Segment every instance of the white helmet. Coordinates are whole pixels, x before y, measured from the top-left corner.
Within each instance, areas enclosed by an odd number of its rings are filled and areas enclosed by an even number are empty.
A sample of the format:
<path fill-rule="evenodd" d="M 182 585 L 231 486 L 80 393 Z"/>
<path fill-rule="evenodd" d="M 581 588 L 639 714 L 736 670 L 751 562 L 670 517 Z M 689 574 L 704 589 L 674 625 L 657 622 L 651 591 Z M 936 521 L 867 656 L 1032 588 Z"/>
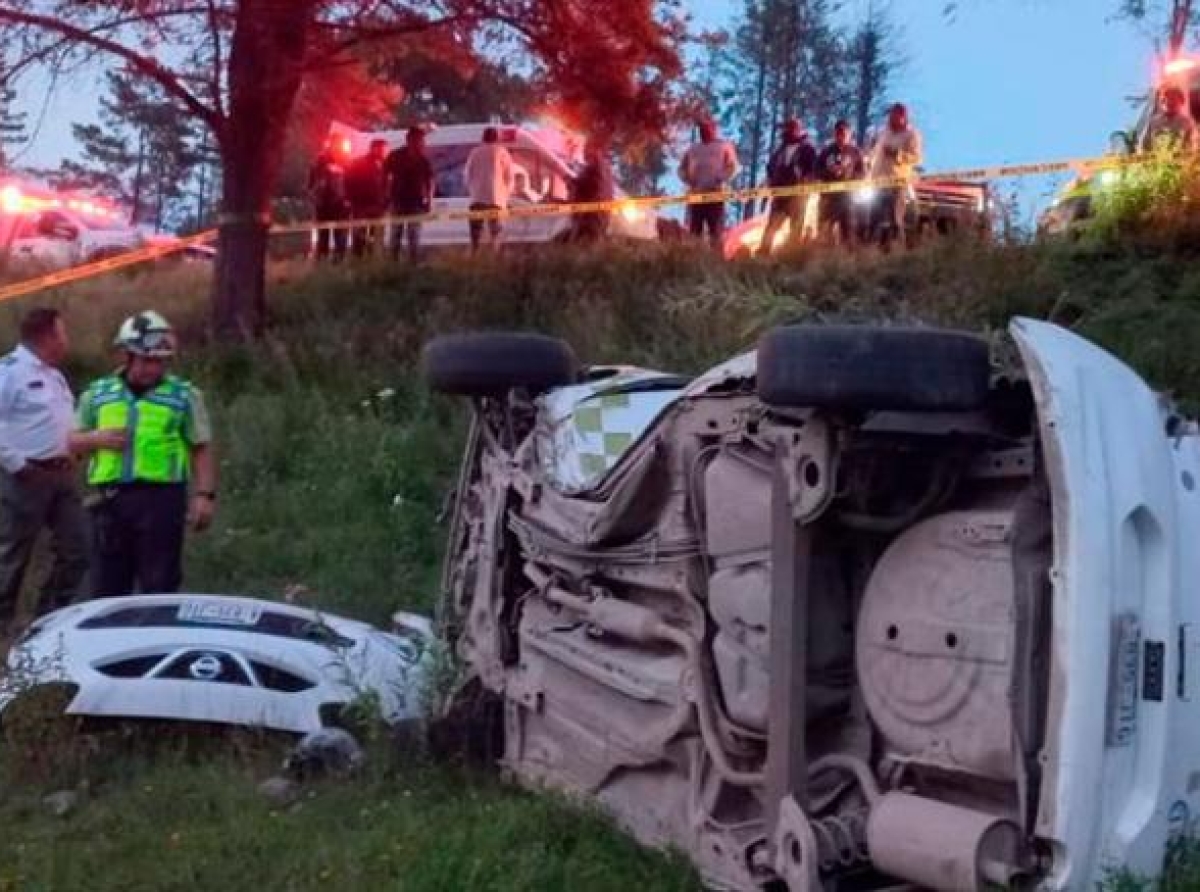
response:
<path fill-rule="evenodd" d="M 166 359 L 174 356 L 176 347 L 174 332 L 169 322 L 160 314 L 154 311 L 146 311 L 127 318 L 121 325 L 114 342 L 115 346 L 135 355 Z"/>

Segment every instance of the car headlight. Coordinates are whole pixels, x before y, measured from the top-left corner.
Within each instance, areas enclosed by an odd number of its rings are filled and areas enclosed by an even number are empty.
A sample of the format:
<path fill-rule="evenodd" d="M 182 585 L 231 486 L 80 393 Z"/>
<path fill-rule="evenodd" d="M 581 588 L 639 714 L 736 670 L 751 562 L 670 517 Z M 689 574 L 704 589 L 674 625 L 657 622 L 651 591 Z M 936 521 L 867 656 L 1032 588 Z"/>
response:
<path fill-rule="evenodd" d="M 857 190 L 853 193 L 853 202 L 859 204 L 869 204 L 873 202 L 877 195 L 877 190 L 872 187 L 868 187 Z"/>
<path fill-rule="evenodd" d="M 761 243 L 764 232 L 764 227 L 755 227 L 744 232 L 740 237 L 739 241 L 742 247 L 753 249 L 757 249 Z"/>
<path fill-rule="evenodd" d="M 619 212 L 620 216 L 627 222 L 633 224 L 639 223 L 646 219 L 646 212 L 641 208 L 635 205 L 628 204 L 620 205 Z"/>

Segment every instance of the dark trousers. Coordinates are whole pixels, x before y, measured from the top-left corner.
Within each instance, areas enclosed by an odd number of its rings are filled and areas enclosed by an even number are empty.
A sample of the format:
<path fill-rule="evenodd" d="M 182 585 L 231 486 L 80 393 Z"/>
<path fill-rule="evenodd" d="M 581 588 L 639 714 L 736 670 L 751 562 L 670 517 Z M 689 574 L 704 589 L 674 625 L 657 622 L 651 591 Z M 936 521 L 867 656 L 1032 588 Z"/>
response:
<path fill-rule="evenodd" d="M 373 253 L 379 240 L 382 229 L 375 226 L 363 226 L 353 228 L 351 235 L 351 251 L 354 257 L 361 258 Z"/>
<path fill-rule="evenodd" d="M 602 240 L 607 236 L 610 224 L 610 215 L 606 212 L 577 214 L 572 217 L 569 239 L 576 242 L 590 243 Z"/>
<path fill-rule="evenodd" d="M 479 220 L 473 219 L 469 221 L 469 228 L 471 245 L 473 250 L 479 249 L 485 225 L 488 230 L 491 243 L 498 243 L 502 230 L 502 221 L 498 218 L 486 220 Z M 472 203 L 469 207 L 470 211 L 499 210 L 499 206 L 479 203 Z"/>
<path fill-rule="evenodd" d="M 177 592 L 182 582 L 182 557 L 188 502 L 187 486 L 182 484 L 130 484 L 100 488 L 92 506 L 93 550 L 92 587 L 94 597 L 134 594 L 167 594 Z"/>
<path fill-rule="evenodd" d="M 903 188 L 881 190 L 878 197 L 873 225 L 874 233 L 882 246 L 888 247 L 893 240 L 904 238 L 907 206 L 907 190 Z"/>
<path fill-rule="evenodd" d="M 772 199 L 766 227 L 758 250 L 759 256 L 768 256 L 771 252 L 776 234 L 786 222 L 790 223 L 789 240 L 798 242 L 802 223 L 801 211 L 806 197 L 796 196 L 780 196 Z"/>
<path fill-rule="evenodd" d="M 42 589 L 38 605 L 38 614 L 64 606 L 78 595 L 81 581 L 87 569 L 86 523 L 73 466 L 65 462 L 59 469 L 31 469 L 26 479 L 19 480 L 6 472 L 0 473 L 0 619 L 7 621 L 13 618 L 24 579 L 38 536 L 43 529 L 49 529 L 51 536 L 52 567 Z"/>
<path fill-rule="evenodd" d="M 707 229 L 709 241 L 714 249 L 720 250 L 724 233 L 725 221 L 725 204 L 720 201 L 711 203 L 695 204 L 688 206 L 688 216 L 690 233 L 695 237 L 702 237 Z"/>
<path fill-rule="evenodd" d="M 351 252 L 355 258 L 361 258 L 385 246 L 381 245 L 384 229 L 382 225 L 365 225 L 356 227 L 351 230 Z M 351 208 L 351 218 L 355 220 L 375 220 L 386 215 L 387 211 L 386 206 L 359 206 Z"/>
<path fill-rule="evenodd" d="M 391 251 L 394 259 L 398 260 L 404 247 L 406 244 L 409 261 L 416 263 L 419 259 L 422 224 L 418 222 L 399 223 L 393 226 Z M 422 211 L 406 211 L 396 210 L 396 215 L 406 215 L 420 213 Z"/>
<path fill-rule="evenodd" d="M 831 243 L 835 243 L 838 238 L 845 244 L 853 244 L 855 238 L 854 215 L 852 194 L 848 192 L 834 192 L 820 195 L 819 217 L 821 229 Z M 838 236 L 833 235 L 835 228 L 840 230 Z"/>
<path fill-rule="evenodd" d="M 320 261 L 332 257 L 335 262 L 344 259 L 346 253 L 347 239 L 347 232 L 344 228 L 338 229 L 318 228 L 315 257 Z M 339 211 L 325 209 L 318 211 L 317 218 L 318 222 L 339 222 L 345 219 L 345 214 Z"/>

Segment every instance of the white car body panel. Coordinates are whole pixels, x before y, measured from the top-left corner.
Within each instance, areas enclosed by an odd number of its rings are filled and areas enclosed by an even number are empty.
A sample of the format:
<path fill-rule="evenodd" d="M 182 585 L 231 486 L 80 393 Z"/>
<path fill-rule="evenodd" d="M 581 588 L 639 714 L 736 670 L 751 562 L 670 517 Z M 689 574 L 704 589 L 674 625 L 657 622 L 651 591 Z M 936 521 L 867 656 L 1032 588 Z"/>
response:
<path fill-rule="evenodd" d="M 419 687 L 423 682 L 432 631 L 426 619 L 401 615 L 403 635 L 391 634 L 359 622 L 303 608 L 249 598 L 197 595 L 151 595 L 93 600 L 44 616 L 12 650 L 8 659 L 9 672 L 0 700 L 1 709 L 28 686 L 67 681 L 80 687 L 67 712 L 80 715 L 168 719 L 237 724 L 304 733 L 322 728 L 322 706 L 350 704 L 367 692 L 377 697 L 382 718 L 393 723 L 417 715 Z M 132 676 L 114 677 L 112 665 L 145 657 L 148 665 Z M 308 687 L 268 681 L 269 671 L 283 671 Z M 325 640 L 314 641 L 299 633 L 300 629 L 320 629 Z M 262 622 L 274 623 L 274 632 L 262 631 Z M 225 670 L 230 659 L 242 672 Z M 184 677 L 161 677 L 173 672 Z"/>
<path fill-rule="evenodd" d="M 1194 429 L 1168 437 L 1169 409 L 1138 375 L 1103 350 L 1054 325 L 1019 319 L 1012 326 L 1034 386 L 1053 500 L 1055 557 L 1049 722 L 1044 760 L 1047 770 L 1039 811 L 1039 835 L 1057 844 L 1056 870 L 1048 889 L 1089 889 L 1119 867 L 1147 877 L 1160 874 L 1168 836 L 1194 830 L 1193 815 L 1200 814 L 1200 602 L 1184 583 L 1200 572 L 1200 493 L 1200 462 Z"/>

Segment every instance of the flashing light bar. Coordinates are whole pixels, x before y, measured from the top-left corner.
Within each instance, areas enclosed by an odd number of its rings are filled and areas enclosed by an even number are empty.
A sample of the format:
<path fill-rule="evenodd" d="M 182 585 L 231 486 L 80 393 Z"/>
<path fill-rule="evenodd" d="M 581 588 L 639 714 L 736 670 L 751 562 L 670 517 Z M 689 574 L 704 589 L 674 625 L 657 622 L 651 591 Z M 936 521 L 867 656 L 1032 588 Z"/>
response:
<path fill-rule="evenodd" d="M 1190 71 L 1196 68 L 1200 65 L 1200 60 L 1193 58 L 1175 58 L 1166 62 L 1163 67 L 1163 72 L 1165 76 L 1170 77 L 1180 75 Z"/>
<path fill-rule="evenodd" d="M 49 209 L 65 209 L 79 213 L 85 216 L 99 217 L 116 220 L 122 217 L 122 213 L 118 210 L 96 201 L 81 199 L 54 197 L 43 197 L 26 194 L 19 186 L 10 183 L 0 188 L 0 213 L 14 214 L 23 213 L 33 213 Z"/>

